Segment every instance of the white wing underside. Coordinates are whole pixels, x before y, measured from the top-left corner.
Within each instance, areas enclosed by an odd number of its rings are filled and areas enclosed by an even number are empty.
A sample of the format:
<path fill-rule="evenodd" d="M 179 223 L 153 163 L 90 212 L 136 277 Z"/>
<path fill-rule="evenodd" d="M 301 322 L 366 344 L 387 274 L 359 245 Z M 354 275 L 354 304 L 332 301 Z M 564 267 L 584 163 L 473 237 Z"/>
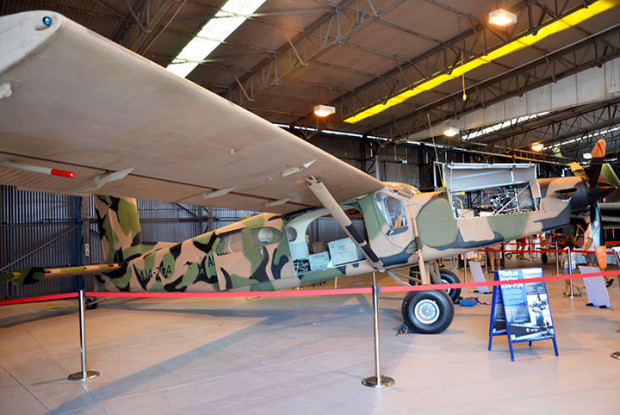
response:
<path fill-rule="evenodd" d="M 27 12 L 0 18 L 0 90 L 10 91 L 10 95 L 0 99 L 0 161 L 74 171 L 77 178 L 70 179 L 0 167 L 0 183 L 28 189 L 71 194 L 88 194 L 93 193 L 260 211 L 290 212 L 319 204 L 307 187 L 305 177 L 312 175 L 322 180 L 339 202 L 352 199 L 383 187 L 381 182 L 244 109 L 190 82 L 53 12 Z M 44 29 L 41 23 L 43 16 L 52 16 L 53 26 Z M 216 191 L 218 196 L 206 198 L 202 195 Z"/>

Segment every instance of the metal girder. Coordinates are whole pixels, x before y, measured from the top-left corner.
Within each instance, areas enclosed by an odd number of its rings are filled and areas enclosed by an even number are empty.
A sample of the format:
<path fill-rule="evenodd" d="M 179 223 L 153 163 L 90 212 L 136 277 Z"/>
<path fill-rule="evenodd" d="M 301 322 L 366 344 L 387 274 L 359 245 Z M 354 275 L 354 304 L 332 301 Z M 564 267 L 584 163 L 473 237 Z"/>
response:
<path fill-rule="evenodd" d="M 610 149 L 617 148 L 617 143 L 620 138 L 620 99 L 616 99 L 603 106 L 591 110 L 587 112 L 580 112 L 575 114 L 571 117 L 556 122 L 550 126 L 551 134 L 555 134 L 552 140 L 546 142 L 546 145 L 553 144 L 559 146 L 561 152 L 564 157 L 576 158 L 583 152 L 589 152 L 597 140 L 601 138 L 605 138 Z"/>
<path fill-rule="evenodd" d="M 238 79 L 249 98 L 253 99 L 271 86 L 280 84 L 282 79 L 307 63 L 311 62 L 329 49 L 342 44 L 348 44 L 349 38 L 373 22 L 377 21 L 380 15 L 387 13 L 405 0 L 394 0 L 386 4 L 377 0 L 372 3 L 366 0 L 344 0 L 332 8 L 330 13 L 325 14 L 304 29 L 304 32 L 290 39 L 270 57 L 262 61 L 249 72 Z M 224 95 L 230 100 L 240 105 L 246 103 L 247 99 L 240 86 L 235 82 Z"/>
<path fill-rule="evenodd" d="M 121 26 L 112 38 L 112 40 L 139 54 L 145 54 L 153 42 L 174 18 L 178 12 L 185 4 L 187 0 L 182 1 L 172 0 L 136 0 L 132 2 L 128 0 L 124 0 L 127 9 Z M 166 19 L 166 23 L 162 25 L 163 20 Z M 98 4 L 104 0 L 97 0 Z"/>
<path fill-rule="evenodd" d="M 476 139 L 477 143 L 467 142 L 469 146 L 487 143 L 498 147 L 518 149 L 527 147 L 534 142 L 542 142 L 546 147 L 555 146 L 559 147 L 559 154 L 554 154 L 570 159 L 577 159 L 580 152 L 588 152 L 599 138 L 614 139 L 620 139 L 620 97 L 612 100 L 575 108 L 540 118 L 486 135 L 482 138 Z M 463 132 L 467 135 L 482 129 L 471 129 Z M 544 152 L 540 158 L 550 158 Z M 553 148 L 546 153 L 554 153 Z"/>
<path fill-rule="evenodd" d="M 464 114 L 522 94 L 526 92 L 574 74 L 591 67 L 598 66 L 620 55 L 620 24 L 584 39 L 560 50 L 540 57 L 524 65 L 519 66 L 493 78 L 467 87 L 467 100 L 463 102 L 461 90 L 424 106 L 417 107 L 411 114 L 374 129 L 372 134 L 381 134 L 397 141 L 406 141 L 409 135 L 428 128 L 427 114 L 429 114 L 432 125 L 451 119 L 460 117 Z"/>
<path fill-rule="evenodd" d="M 450 73 L 457 66 L 475 59 L 486 54 L 491 50 L 506 44 L 525 34 L 537 32 L 542 24 L 550 21 L 559 19 L 593 2 L 591 1 L 578 2 L 578 7 L 572 2 L 563 2 L 559 6 L 556 1 L 553 8 L 546 7 L 539 2 L 521 2 L 521 8 L 513 10 L 516 14 L 528 14 L 530 19 L 521 19 L 509 30 L 498 30 L 484 23 L 474 21 L 470 16 L 464 16 L 471 25 L 471 27 L 444 43 L 384 74 L 331 103 L 341 107 L 344 118 L 371 106 L 381 103 L 416 84 L 430 79 L 441 74 Z M 500 65 L 503 71 L 512 69 L 493 61 L 491 65 Z M 542 50 L 532 47 L 544 54 Z"/>

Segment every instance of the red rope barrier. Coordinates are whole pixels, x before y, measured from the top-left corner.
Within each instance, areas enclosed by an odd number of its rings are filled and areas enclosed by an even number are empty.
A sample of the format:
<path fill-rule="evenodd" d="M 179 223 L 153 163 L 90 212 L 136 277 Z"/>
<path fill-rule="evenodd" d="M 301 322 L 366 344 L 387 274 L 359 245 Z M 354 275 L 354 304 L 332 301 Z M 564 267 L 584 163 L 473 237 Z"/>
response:
<path fill-rule="evenodd" d="M 172 293 L 168 292 L 86 292 L 86 296 L 103 297 L 123 297 L 138 298 L 142 297 L 153 298 L 217 298 L 246 297 L 297 297 L 312 296 L 335 295 L 342 295 L 365 294 L 372 293 L 371 287 L 359 287 L 361 288 L 333 289 L 298 291 L 289 290 L 277 291 L 221 292 L 176 292 Z"/>
<path fill-rule="evenodd" d="M 508 252 L 537 253 L 562 253 L 564 250 L 554 250 L 550 249 L 540 250 L 523 250 L 501 249 L 492 249 L 487 248 L 483 249 L 478 249 L 478 251 L 485 252 Z M 590 253 L 597 253 L 594 251 L 578 250 L 574 249 L 570 252 L 583 253 L 585 254 Z M 607 250 L 606 253 L 608 255 L 612 255 L 614 252 Z"/>
<path fill-rule="evenodd" d="M 201 293 L 185 292 L 163 293 L 165 292 L 86 292 L 85 296 L 100 297 L 156 298 L 219 298 L 242 297 L 294 297 L 335 295 L 372 294 L 372 287 L 359 288 L 295 291 L 290 290 L 278 291 L 222 292 L 206 292 Z M 507 280 L 503 281 L 492 281 L 446 284 L 439 284 L 404 286 L 394 286 L 380 287 L 381 291 L 387 293 L 417 291 L 442 290 L 464 288 L 473 288 L 483 286 L 498 286 L 508 284 L 514 284 L 516 280 Z M 595 277 L 600 276 L 611 276 L 620 275 L 620 270 L 593 273 L 549 276 L 519 280 L 519 283 L 531 283 Z M 61 294 L 27 298 L 14 300 L 0 301 L 0 306 L 5 305 L 72 298 L 78 298 L 78 293 Z"/>
<path fill-rule="evenodd" d="M 25 298 L 19 299 L 0 301 L 0 306 L 5 305 L 36 302 L 56 300 L 63 299 L 76 298 L 80 295 L 77 293 L 66 293 L 62 294 L 48 295 L 42 296 Z"/>

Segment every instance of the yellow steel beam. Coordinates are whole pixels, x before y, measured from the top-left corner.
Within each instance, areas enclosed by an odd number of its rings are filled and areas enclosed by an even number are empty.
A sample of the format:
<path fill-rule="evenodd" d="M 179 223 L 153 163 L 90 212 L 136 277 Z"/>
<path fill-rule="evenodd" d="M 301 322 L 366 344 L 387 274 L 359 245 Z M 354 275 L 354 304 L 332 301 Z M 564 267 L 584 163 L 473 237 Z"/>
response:
<path fill-rule="evenodd" d="M 410 85 L 408 89 L 389 99 L 385 103 L 374 105 L 342 121 L 347 123 L 354 124 L 367 118 L 376 115 L 421 93 L 432 89 L 446 82 L 459 77 L 479 67 L 532 45 L 548 37 L 579 24 L 620 4 L 620 0 L 600 0 L 584 8 L 580 9 L 560 19 L 541 27 L 536 33 L 523 36 L 486 54 L 452 69 L 451 73 L 439 75 L 427 80 Z"/>

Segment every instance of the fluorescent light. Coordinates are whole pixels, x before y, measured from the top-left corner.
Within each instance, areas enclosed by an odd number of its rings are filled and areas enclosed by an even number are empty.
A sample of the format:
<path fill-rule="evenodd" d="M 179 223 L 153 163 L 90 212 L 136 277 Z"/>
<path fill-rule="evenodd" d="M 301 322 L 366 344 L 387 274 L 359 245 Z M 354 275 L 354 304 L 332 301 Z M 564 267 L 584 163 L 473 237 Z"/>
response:
<path fill-rule="evenodd" d="M 543 150 L 544 149 L 544 145 L 541 143 L 533 143 L 531 147 L 533 151 L 539 152 Z"/>
<path fill-rule="evenodd" d="M 316 105 L 314 108 L 314 114 L 319 117 L 326 117 L 335 113 L 335 108 L 334 106 L 322 105 Z"/>
<path fill-rule="evenodd" d="M 444 129 L 443 133 L 445 136 L 452 137 L 457 136 L 455 135 L 459 134 L 459 129 L 458 129 L 454 127 L 448 127 Z"/>
<path fill-rule="evenodd" d="M 433 89 L 453 79 L 459 78 L 465 74 L 481 66 L 535 44 L 548 37 L 572 27 L 597 15 L 605 12 L 616 6 L 617 0 L 599 0 L 586 7 L 578 10 L 546 25 L 541 27 L 536 34 L 532 33 L 521 37 L 484 55 L 458 66 L 454 67 L 451 73 L 446 73 L 409 85 L 405 90 L 381 103 L 372 106 L 343 120 L 343 122 L 352 124 L 357 123 L 367 118 L 378 114 L 419 94 Z"/>
<path fill-rule="evenodd" d="M 166 69 L 182 77 L 186 77 L 197 66 L 218 46 L 244 22 L 250 16 L 266 1 L 264 0 L 228 0 L 216 14 L 216 15 L 207 22 L 198 33 L 183 49 Z"/>
<path fill-rule="evenodd" d="M 505 26 L 509 24 L 515 24 L 517 21 L 517 17 L 515 14 L 508 11 L 500 8 L 500 9 L 493 11 L 489 13 L 489 22 L 498 26 Z"/>

